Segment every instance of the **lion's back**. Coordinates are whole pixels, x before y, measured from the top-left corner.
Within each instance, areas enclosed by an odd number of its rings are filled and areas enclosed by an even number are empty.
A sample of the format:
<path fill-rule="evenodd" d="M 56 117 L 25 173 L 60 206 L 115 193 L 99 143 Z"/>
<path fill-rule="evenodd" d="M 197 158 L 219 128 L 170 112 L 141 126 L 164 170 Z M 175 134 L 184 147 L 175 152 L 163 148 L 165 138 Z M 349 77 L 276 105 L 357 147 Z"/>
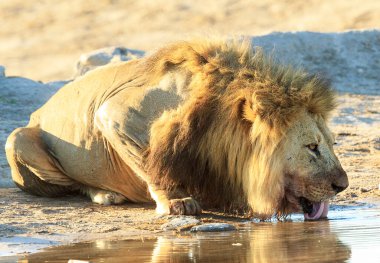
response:
<path fill-rule="evenodd" d="M 117 84 L 113 81 L 116 74 L 125 70 L 126 63 L 122 63 L 114 66 L 103 67 L 88 73 L 84 76 L 66 85 L 62 88 L 46 103 L 31 115 L 28 127 L 38 127 L 41 131 L 42 140 L 48 148 L 49 152 L 57 159 L 67 175 L 79 181 L 84 180 L 88 183 L 92 180 L 100 180 L 99 175 L 104 176 L 109 175 L 105 167 L 109 167 L 107 156 L 110 149 L 106 145 L 105 139 L 94 123 L 94 117 L 97 110 L 106 99 L 108 94 L 117 87 L 123 84 L 123 79 L 119 77 Z"/>

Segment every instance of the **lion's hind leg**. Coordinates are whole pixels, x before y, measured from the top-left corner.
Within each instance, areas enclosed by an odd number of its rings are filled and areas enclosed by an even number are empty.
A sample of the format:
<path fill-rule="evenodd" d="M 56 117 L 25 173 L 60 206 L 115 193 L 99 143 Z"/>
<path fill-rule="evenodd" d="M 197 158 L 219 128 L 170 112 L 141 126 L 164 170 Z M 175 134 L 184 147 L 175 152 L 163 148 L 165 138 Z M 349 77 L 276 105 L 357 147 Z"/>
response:
<path fill-rule="evenodd" d="M 11 168 L 12 178 L 16 185 L 21 189 L 29 193 L 34 195 L 52 197 L 65 195 L 76 190 L 77 184 L 76 182 L 65 175 L 58 167 L 59 163 L 57 161 L 48 151 L 46 146 L 41 139 L 41 130 L 37 128 L 18 128 L 11 133 L 8 138 L 5 147 L 7 159 Z"/>
<path fill-rule="evenodd" d="M 120 204 L 125 202 L 126 198 L 122 195 L 118 193 L 101 189 L 88 186 L 85 186 L 81 187 L 81 192 L 86 195 L 87 195 L 91 198 L 92 202 L 103 205 L 105 205 Z"/>

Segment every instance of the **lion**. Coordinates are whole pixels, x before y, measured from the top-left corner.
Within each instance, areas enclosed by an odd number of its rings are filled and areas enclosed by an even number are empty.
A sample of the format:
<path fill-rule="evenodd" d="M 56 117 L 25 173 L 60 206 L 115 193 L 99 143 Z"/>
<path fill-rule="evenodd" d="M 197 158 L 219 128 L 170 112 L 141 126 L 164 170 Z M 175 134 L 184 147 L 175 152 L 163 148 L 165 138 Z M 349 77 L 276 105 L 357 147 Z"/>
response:
<path fill-rule="evenodd" d="M 219 40 L 202 38 L 169 44 L 148 56 L 127 62 L 122 62 L 98 68 L 64 86 L 44 105 L 32 114 L 28 125 L 13 131 L 7 139 L 6 152 L 14 183 L 24 191 L 36 195 L 51 197 L 79 192 L 87 195 L 96 203 L 107 205 L 128 202 L 155 202 L 157 214 L 200 215 L 202 208 L 241 212 L 253 217 L 263 219 L 304 211 L 306 220 L 327 217 L 329 199 L 348 187 L 348 178 L 333 150 L 333 137 L 325 122 L 336 105 L 336 95 L 329 82 L 320 76 L 279 64 L 246 40 Z"/>

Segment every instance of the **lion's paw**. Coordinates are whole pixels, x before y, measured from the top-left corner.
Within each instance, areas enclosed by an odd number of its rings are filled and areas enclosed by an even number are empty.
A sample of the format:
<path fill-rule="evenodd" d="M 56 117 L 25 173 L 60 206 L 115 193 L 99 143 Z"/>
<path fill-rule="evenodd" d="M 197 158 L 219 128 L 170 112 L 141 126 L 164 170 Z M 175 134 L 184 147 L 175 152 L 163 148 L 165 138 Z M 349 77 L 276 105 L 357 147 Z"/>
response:
<path fill-rule="evenodd" d="M 93 202 L 98 204 L 105 205 L 120 204 L 124 202 L 125 201 L 125 197 L 122 195 L 114 192 L 108 191 L 100 190 L 90 196 Z"/>
<path fill-rule="evenodd" d="M 169 206 L 171 215 L 196 215 L 201 214 L 202 210 L 198 202 L 192 198 L 190 197 L 186 197 L 188 198 L 178 199 L 174 199 L 170 200 L 170 204 Z"/>

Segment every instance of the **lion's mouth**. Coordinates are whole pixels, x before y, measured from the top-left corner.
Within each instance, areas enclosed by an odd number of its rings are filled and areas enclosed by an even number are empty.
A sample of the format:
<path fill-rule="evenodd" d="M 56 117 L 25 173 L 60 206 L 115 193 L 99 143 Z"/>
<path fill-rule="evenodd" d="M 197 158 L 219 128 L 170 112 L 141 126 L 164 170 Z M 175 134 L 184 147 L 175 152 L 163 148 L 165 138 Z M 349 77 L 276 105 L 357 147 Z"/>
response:
<path fill-rule="evenodd" d="M 329 207 L 329 203 L 328 201 L 320 202 L 313 202 L 308 199 L 304 197 L 299 197 L 299 201 L 304 213 L 304 218 L 307 220 L 317 220 L 322 218 L 326 218 L 328 213 Z"/>

